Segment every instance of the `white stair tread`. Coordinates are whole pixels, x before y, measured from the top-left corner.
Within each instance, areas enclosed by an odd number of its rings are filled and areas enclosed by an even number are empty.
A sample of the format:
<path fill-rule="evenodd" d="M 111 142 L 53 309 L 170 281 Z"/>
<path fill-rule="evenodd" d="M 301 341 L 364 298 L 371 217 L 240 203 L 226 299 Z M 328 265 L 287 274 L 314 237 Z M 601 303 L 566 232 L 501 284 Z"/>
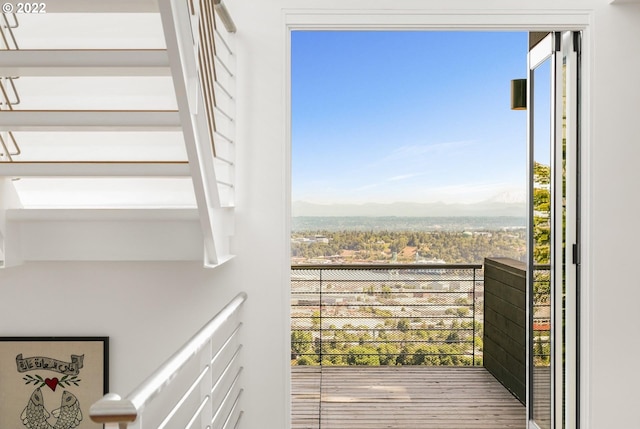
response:
<path fill-rule="evenodd" d="M 187 161 L 182 133 L 178 131 L 174 132 L 161 131 L 151 132 L 132 132 L 120 131 L 116 133 L 111 132 L 81 131 L 72 131 L 68 132 L 16 132 L 14 135 L 22 151 L 21 155 L 15 158 L 16 161 L 144 161 L 152 160 L 157 161 Z"/>
<path fill-rule="evenodd" d="M 190 175 L 190 170 L 187 162 L 167 162 L 0 162 L 0 176 L 11 177 L 185 177 Z"/>
<path fill-rule="evenodd" d="M 107 1 L 101 0 L 57 0 L 47 3 L 47 13 L 123 13 L 158 12 L 158 4 L 157 0 L 111 0 Z"/>
<path fill-rule="evenodd" d="M 34 176 L 21 178 L 12 182 L 15 188 L 22 208 L 29 209 L 82 209 L 165 208 L 169 209 L 184 208 L 196 208 L 191 177 L 178 176 L 150 177 L 141 176 L 131 177 L 106 176 L 98 177 L 42 177 Z"/>
<path fill-rule="evenodd" d="M 182 129 L 178 111 L 102 111 L 72 110 L 58 111 L 14 110 L 12 111 L 3 111 L 0 117 L 0 131 L 102 131 L 174 131 Z"/>
<path fill-rule="evenodd" d="M 0 75 L 5 76 L 170 76 L 168 55 L 165 49 L 121 50 L 89 50 L 85 49 L 73 50 L 6 50 L 0 51 Z"/>
<path fill-rule="evenodd" d="M 196 208 L 114 208 L 110 209 L 100 208 L 25 208 L 23 209 L 10 209 L 6 211 L 8 220 L 31 221 L 43 220 L 47 221 L 64 220 L 150 220 L 198 220 L 198 213 Z"/>

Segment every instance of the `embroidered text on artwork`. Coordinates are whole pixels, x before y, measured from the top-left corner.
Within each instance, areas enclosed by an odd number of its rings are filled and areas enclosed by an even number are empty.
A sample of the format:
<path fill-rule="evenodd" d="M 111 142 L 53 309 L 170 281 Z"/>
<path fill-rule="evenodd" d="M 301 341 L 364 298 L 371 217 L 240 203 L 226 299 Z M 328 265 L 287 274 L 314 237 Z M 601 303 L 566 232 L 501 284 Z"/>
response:
<path fill-rule="evenodd" d="M 41 356 L 23 358 L 23 354 L 18 354 L 16 358 L 17 369 L 20 373 L 33 370 L 48 370 L 67 375 L 78 375 L 80 370 L 83 366 L 84 355 L 71 355 L 71 362 L 67 362 L 47 357 L 39 357 Z"/>

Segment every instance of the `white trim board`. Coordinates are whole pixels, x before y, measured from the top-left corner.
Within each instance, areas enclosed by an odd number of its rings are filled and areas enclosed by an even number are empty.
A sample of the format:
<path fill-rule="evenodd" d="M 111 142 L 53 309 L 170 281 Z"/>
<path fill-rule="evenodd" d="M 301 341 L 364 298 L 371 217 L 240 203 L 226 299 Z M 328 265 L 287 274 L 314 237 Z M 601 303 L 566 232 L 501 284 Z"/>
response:
<path fill-rule="evenodd" d="M 453 30 L 470 31 L 474 30 L 523 31 L 543 30 L 548 31 L 553 29 L 578 31 L 586 29 L 591 23 L 592 11 L 587 9 L 552 11 L 503 10 L 505 11 L 471 10 L 422 9 L 416 10 L 347 10 L 341 11 L 318 9 L 288 9 L 283 12 L 285 24 L 289 30 L 342 30 L 346 29 L 357 30 Z"/>

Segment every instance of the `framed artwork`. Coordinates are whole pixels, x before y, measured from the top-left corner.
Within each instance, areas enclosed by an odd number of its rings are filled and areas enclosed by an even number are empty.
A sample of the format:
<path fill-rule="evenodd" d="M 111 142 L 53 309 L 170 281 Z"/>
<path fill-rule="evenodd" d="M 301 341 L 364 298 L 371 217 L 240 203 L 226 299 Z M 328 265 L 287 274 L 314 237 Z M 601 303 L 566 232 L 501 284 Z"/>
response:
<path fill-rule="evenodd" d="M 22 429 L 92 429 L 103 428 L 100 424 L 93 423 L 89 416 L 89 407 L 108 391 L 108 337 L 0 337 L 0 428 Z"/>

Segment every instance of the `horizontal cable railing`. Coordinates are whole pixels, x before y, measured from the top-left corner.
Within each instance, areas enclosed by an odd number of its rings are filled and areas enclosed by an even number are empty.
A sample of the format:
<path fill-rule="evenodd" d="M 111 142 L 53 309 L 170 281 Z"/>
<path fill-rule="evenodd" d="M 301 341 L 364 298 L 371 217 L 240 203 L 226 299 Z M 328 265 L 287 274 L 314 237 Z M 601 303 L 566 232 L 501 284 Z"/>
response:
<path fill-rule="evenodd" d="M 190 29 L 189 46 L 184 46 L 185 51 L 195 52 L 195 57 L 189 67 L 193 67 L 197 74 L 189 84 L 190 98 L 196 86 L 202 97 L 202 101 L 192 105 L 194 113 L 202 109 L 204 118 L 202 126 L 210 146 L 216 171 L 216 177 L 221 201 L 226 206 L 233 205 L 235 198 L 235 69 L 234 41 L 232 35 L 236 31 L 236 26 L 224 2 L 220 0 L 178 0 L 188 11 L 188 16 L 178 25 L 183 29 Z M 19 50 L 18 43 L 13 30 L 19 26 L 16 14 L 3 14 L 0 18 L 0 50 Z M 0 109 L 12 110 L 20 101 L 14 80 L 20 78 L 16 76 L 0 76 Z M 12 162 L 21 152 L 13 130 L 0 132 L 0 161 Z M 47 161 L 38 158 L 41 154 L 37 153 L 27 144 L 23 144 L 23 157 L 27 157 L 24 162 L 37 161 Z M 128 161 L 143 164 L 154 163 L 160 160 L 149 154 L 143 153 Z M 69 160 L 91 163 L 93 159 L 79 159 L 75 153 Z M 64 152 L 57 152 L 56 157 L 66 161 Z M 98 151 L 99 157 L 112 156 Z M 187 163 L 182 158 L 172 160 Z M 112 161 L 108 158 L 94 161 Z"/>
<path fill-rule="evenodd" d="M 19 26 L 19 22 L 15 13 L 2 13 L 2 20 L 0 20 L 0 32 L 2 44 L 0 49 L 5 50 L 20 50 L 14 34 L 13 30 Z M 3 96 L 0 100 L 0 110 L 13 110 L 16 105 L 20 104 L 20 98 L 14 81 L 19 77 L 11 76 L 0 76 L 0 92 Z M 13 157 L 21 154 L 21 150 L 12 131 L 9 131 L 0 132 L 0 162 L 13 162 Z"/>
<path fill-rule="evenodd" d="M 240 293 L 162 365 L 141 384 L 123 399 L 117 394 L 108 394 L 91 406 L 90 415 L 93 422 L 105 424 L 105 429 L 154 429 L 182 427 L 187 428 L 220 428 L 235 427 L 243 414 L 239 401 L 243 391 L 241 380 L 242 367 L 239 358 L 242 346 L 239 339 L 239 332 L 242 326 L 240 310 L 247 297 L 245 293 Z"/>
<path fill-rule="evenodd" d="M 13 49 L 18 50 L 19 48 L 17 41 L 14 34 L 13 29 L 17 28 L 19 24 L 16 13 L 6 13 L 2 12 L 2 21 L 0 24 L 0 32 L 2 39 L 3 45 L 3 49 Z"/>
<path fill-rule="evenodd" d="M 235 87 L 235 78 L 234 74 L 235 62 L 231 35 L 236 32 L 236 27 L 224 3 L 220 0 L 211 1 L 207 0 L 191 0 L 190 6 L 193 14 L 197 17 L 199 38 L 197 42 L 197 55 L 199 80 L 204 99 L 204 108 L 215 162 L 217 181 L 222 200 L 231 205 L 234 199 L 235 127 L 235 101 L 234 97 Z M 223 25 L 224 31 L 220 31 L 218 21 Z"/>
<path fill-rule="evenodd" d="M 304 365 L 482 365 L 482 322 L 483 276 L 482 265 L 445 265 L 392 264 L 388 265 L 295 265 L 291 267 L 291 364 Z"/>

